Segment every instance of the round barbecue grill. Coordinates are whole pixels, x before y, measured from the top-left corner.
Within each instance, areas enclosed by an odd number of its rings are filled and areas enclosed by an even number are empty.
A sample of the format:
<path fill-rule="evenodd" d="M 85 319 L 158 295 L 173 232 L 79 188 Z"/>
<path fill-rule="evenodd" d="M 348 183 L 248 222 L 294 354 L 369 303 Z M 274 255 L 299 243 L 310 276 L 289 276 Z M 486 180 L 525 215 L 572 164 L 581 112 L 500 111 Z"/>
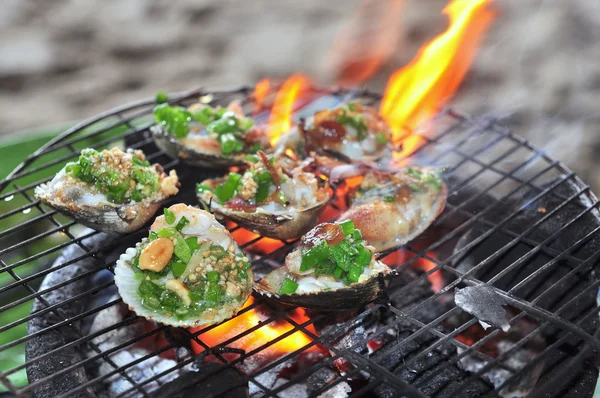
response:
<path fill-rule="evenodd" d="M 0 355 L 20 349 L 25 351 L 25 362 L 0 373 L 0 380 L 11 395 L 43 397 L 208 396 L 326 397 L 361 396 L 375 397 L 592 396 L 598 377 L 598 311 L 596 301 L 600 279 L 597 274 L 600 251 L 598 199 L 572 171 L 492 120 L 476 120 L 447 109 L 418 131 L 425 143 L 411 157 L 409 163 L 444 167 L 448 193 L 447 208 L 423 236 L 400 248 L 380 254 L 381 259 L 397 267 L 388 289 L 389 300 L 356 310 L 331 313 L 296 309 L 259 296 L 233 319 L 260 309 L 260 320 L 216 343 L 205 338 L 217 325 L 195 331 L 157 325 L 131 314 L 116 293 L 112 271 L 117 255 L 147 234 L 145 229 L 119 238 L 88 229 L 33 199 L 34 186 L 51 179 L 60 168 L 87 147 L 103 148 L 118 145 L 142 149 L 150 161 L 160 163 L 166 170 L 177 169 L 183 189 L 169 204 L 183 201 L 195 205 L 194 184 L 214 174 L 186 166 L 165 156 L 153 143 L 151 135 L 153 100 L 145 100 L 105 112 L 68 130 L 32 154 L 1 183 L 0 278 L 0 337 L 27 324 L 27 336 L 4 339 Z M 251 256 L 253 267 L 259 276 L 280 265 L 286 254 L 294 248 L 294 240 L 263 244 L 266 239 L 247 233 L 234 224 L 226 224 Z M 239 99 L 249 113 L 254 106 L 250 88 L 219 92 L 195 91 L 168 96 L 171 103 L 186 105 L 198 100 L 217 105 Z M 296 113 L 297 118 L 353 98 L 376 106 L 380 96 L 364 91 L 320 91 Z M 248 347 L 237 344 L 252 333 L 275 324 L 286 325 L 285 331 Z M 300 332 L 305 343 L 283 352 L 273 348 Z M 26 368 L 29 384 L 15 385 L 14 375 Z M 268 110 L 254 115 L 257 120 L 268 118 Z"/>

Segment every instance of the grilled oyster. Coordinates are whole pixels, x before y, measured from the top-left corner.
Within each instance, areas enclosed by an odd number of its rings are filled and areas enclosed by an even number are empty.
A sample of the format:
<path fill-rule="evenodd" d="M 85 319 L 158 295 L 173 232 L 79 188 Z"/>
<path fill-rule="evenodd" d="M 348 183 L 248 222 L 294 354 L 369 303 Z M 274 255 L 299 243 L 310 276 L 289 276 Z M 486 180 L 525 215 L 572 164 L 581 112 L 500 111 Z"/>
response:
<path fill-rule="evenodd" d="M 251 119 L 245 117 L 239 104 L 233 102 L 228 108 L 214 107 L 201 104 L 194 104 L 187 109 L 177 106 L 171 106 L 164 103 L 156 106 L 154 110 L 154 115 L 158 124 L 151 128 L 151 132 L 158 147 L 171 157 L 180 159 L 188 165 L 216 169 L 222 169 L 230 166 L 243 165 L 246 153 L 254 153 L 260 149 L 270 149 L 270 144 L 264 129 L 256 127 Z"/>
<path fill-rule="evenodd" d="M 129 149 L 125 152 L 117 148 L 99 152 L 89 148 L 83 150 L 77 161 L 68 163 L 50 182 L 39 185 L 35 190 L 35 197 L 44 203 L 72 217 L 82 224 L 101 231 L 123 233 L 136 231 L 152 217 L 167 198 L 177 194 L 179 182 L 175 170 L 167 176 L 158 164 L 152 165 L 146 160 L 142 151 Z"/>
<path fill-rule="evenodd" d="M 371 171 L 366 173 L 361 183 L 349 198 L 350 208 L 339 217 L 339 221 L 350 220 L 354 221 L 356 227 L 362 231 L 364 239 L 374 246 L 377 251 L 382 251 L 405 244 L 425 231 L 443 210 L 446 202 L 447 189 L 438 170 L 415 167 L 410 167 L 394 173 Z"/>
<path fill-rule="evenodd" d="M 221 322 L 236 314 L 251 294 L 253 277 L 249 261 L 241 252 L 226 229 L 209 213 L 184 204 L 176 204 L 165 210 L 165 215 L 157 217 L 150 230 L 149 236 L 120 256 L 115 269 L 115 282 L 125 303 L 140 316 L 172 326 L 199 326 Z"/>
<path fill-rule="evenodd" d="M 319 214 L 323 211 L 331 196 L 327 184 L 310 173 L 303 171 L 302 165 L 287 158 L 270 158 L 260 150 L 252 165 L 243 175 L 233 172 L 220 179 L 206 180 L 197 186 L 197 194 L 200 201 L 211 206 L 215 214 L 227 217 L 242 226 L 265 236 L 282 240 L 297 238 L 316 224 Z"/>
<path fill-rule="evenodd" d="M 335 153 L 346 159 L 372 159 L 384 157 L 391 153 L 389 144 L 392 136 L 390 129 L 374 108 L 356 102 L 352 102 L 338 108 L 323 110 L 318 112 L 282 136 L 277 145 L 276 154 L 282 153 L 289 148 L 300 154 L 307 156 L 311 151 Z"/>
<path fill-rule="evenodd" d="M 302 238 L 302 244 L 286 257 L 284 266 L 271 272 L 255 284 L 255 290 L 268 296 L 274 297 L 280 301 L 309 308 L 331 310 L 352 308 L 361 306 L 385 296 L 385 284 L 383 276 L 391 272 L 390 268 L 373 257 L 374 248 L 363 241 L 360 230 L 356 229 L 352 221 L 346 221 L 339 224 L 323 223 L 316 226 Z"/>

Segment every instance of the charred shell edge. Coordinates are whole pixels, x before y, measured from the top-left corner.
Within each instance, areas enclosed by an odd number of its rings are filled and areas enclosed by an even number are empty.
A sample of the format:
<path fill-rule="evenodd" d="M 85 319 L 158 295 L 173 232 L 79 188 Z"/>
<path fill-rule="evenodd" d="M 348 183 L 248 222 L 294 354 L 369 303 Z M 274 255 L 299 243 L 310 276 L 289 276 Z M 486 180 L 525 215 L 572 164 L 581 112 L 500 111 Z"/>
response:
<path fill-rule="evenodd" d="M 137 314 L 149 320 L 161 323 L 165 325 L 180 327 L 191 327 L 204 326 L 218 323 L 231 318 L 239 311 L 247 300 L 251 293 L 251 289 L 248 289 L 248 295 L 242 300 L 236 309 L 231 305 L 224 305 L 220 306 L 219 311 L 215 313 L 215 317 L 210 321 L 203 321 L 196 319 L 191 319 L 181 320 L 158 313 L 146 308 L 142 305 L 138 290 L 141 280 L 136 280 L 130 261 L 137 255 L 137 251 L 140 246 L 147 241 L 147 237 L 138 242 L 135 248 L 128 248 L 119 258 L 116 263 L 114 279 L 123 302 L 128 305 L 129 309 Z"/>
<path fill-rule="evenodd" d="M 277 300 L 283 303 L 312 309 L 325 310 L 340 310 L 356 308 L 375 302 L 384 303 L 390 302 L 387 291 L 387 286 L 389 282 L 387 278 L 392 272 L 391 268 L 384 272 L 380 272 L 367 280 L 363 282 L 353 284 L 347 287 L 339 289 L 314 293 L 295 294 L 279 295 L 268 290 L 258 281 L 254 286 L 255 291 L 263 295 Z"/>
<path fill-rule="evenodd" d="M 97 230 L 106 232 L 127 233 L 136 231 L 140 228 L 154 216 L 167 197 L 154 201 L 135 202 L 134 204 L 124 204 L 118 205 L 107 202 L 102 206 L 96 207 L 88 205 L 78 205 L 70 206 L 66 203 L 58 202 L 48 197 L 48 187 L 46 183 L 36 187 L 35 195 L 41 202 L 71 217 L 81 224 Z"/>
<path fill-rule="evenodd" d="M 203 153 L 185 146 L 164 130 L 161 125 L 153 125 L 150 129 L 154 140 L 159 149 L 172 158 L 179 159 L 183 162 L 192 166 L 213 169 L 224 169 L 233 166 L 240 166 L 245 164 L 244 158 L 239 158 L 234 156 L 228 157 Z"/>
<path fill-rule="evenodd" d="M 294 239 L 299 237 L 312 228 L 317 222 L 318 217 L 325 208 L 331 199 L 331 194 L 328 199 L 308 209 L 300 210 L 295 209 L 285 213 L 279 214 L 256 212 L 247 213 L 242 211 L 231 210 L 221 205 L 208 201 L 199 194 L 198 195 L 199 201 L 210 207 L 214 214 L 228 218 L 245 228 L 258 233 L 263 236 L 283 240 Z"/>

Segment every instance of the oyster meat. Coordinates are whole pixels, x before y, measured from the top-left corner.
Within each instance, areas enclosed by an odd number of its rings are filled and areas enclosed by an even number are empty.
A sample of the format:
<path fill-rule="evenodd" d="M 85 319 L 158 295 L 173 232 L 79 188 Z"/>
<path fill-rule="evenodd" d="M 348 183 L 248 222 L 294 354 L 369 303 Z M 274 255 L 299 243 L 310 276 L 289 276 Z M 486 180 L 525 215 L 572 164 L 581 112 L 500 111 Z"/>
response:
<path fill-rule="evenodd" d="M 378 252 L 405 244 L 424 232 L 444 209 L 446 201 L 447 189 L 441 175 L 441 170 L 424 168 L 413 166 L 394 172 L 382 172 L 373 170 L 366 173 L 359 186 L 353 192 L 349 198 L 350 208 L 339 217 L 339 221 L 352 220 L 358 229 L 362 231 L 364 239 L 368 241 Z"/>
<path fill-rule="evenodd" d="M 73 218 L 82 224 L 101 231 L 123 233 L 135 231 L 145 224 L 156 212 L 167 198 L 178 193 L 179 182 L 176 172 L 172 170 L 169 175 L 165 174 L 161 166 L 157 164 L 152 165 L 146 160 L 142 151 L 129 149 L 125 152 L 117 148 L 99 152 L 89 148 L 83 150 L 77 161 L 68 163 L 50 182 L 36 186 L 35 193 L 36 199 Z"/>
<path fill-rule="evenodd" d="M 151 320 L 174 326 L 201 326 L 220 322 L 235 315 L 248 298 L 252 290 L 253 275 L 248 259 L 243 255 L 227 230 L 208 212 L 183 204 L 177 204 L 165 209 L 165 215 L 157 217 L 151 228 L 149 236 L 120 256 L 115 268 L 115 283 L 124 302 L 139 315 Z"/>
<path fill-rule="evenodd" d="M 324 210 L 331 196 L 327 183 L 310 173 L 303 170 L 304 165 L 285 157 L 273 158 L 260 151 L 252 160 L 251 167 L 242 174 L 233 172 L 222 178 L 204 181 L 196 187 L 199 200 L 212 209 L 216 215 L 227 217 L 242 226 L 265 236 L 282 240 L 297 238 L 314 226 L 320 213 Z"/>
<path fill-rule="evenodd" d="M 313 151 L 319 153 L 327 152 L 336 154 L 345 159 L 361 159 L 366 160 L 386 157 L 391 153 L 390 145 L 392 134 L 388 126 L 375 109 L 357 102 L 351 102 L 334 109 L 328 109 L 317 112 L 311 117 L 297 125 L 281 137 L 277 144 L 276 153 L 282 153 L 291 148 L 295 153 L 306 156 Z"/>
<path fill-rule="evenodd" d="M 227 108 L 217 107 L 201 104 L 195 104 L 186 109 L 178 106 L 174 106 L 164 103 L 156 106 L 153 113 L 158 124 L 151 128 L 151 132 L 158 147 L 171 157 L 181 159 L 185 164 L 213 169 L 222 169 L 230 166 L 243 165 L 246 153 L 254 153 L 260 149 L 269 150 L 271 146 L 264 128 L 254 126 L 253 120 L 244 116 L 241 106 L 237 103 L 232 103 Z"/>
<path fill-rule="evenodd" d="M 386 297 L 384 276 L 392 270 L 382 262 L 375 259 L 374 253 L 375 249 L 362 239 L 361 231 L 355 228 L 353 221 L 346 221 L 341 223 L 325 223 L 319 224 L 303 236 L 301 245 L 286 257 L 284 266 L 269 273 L 255 284 L 255 290 L 283 302 L 308 308 L 331 310 L 345 309 L 359 307 L 382 298 Z"/>

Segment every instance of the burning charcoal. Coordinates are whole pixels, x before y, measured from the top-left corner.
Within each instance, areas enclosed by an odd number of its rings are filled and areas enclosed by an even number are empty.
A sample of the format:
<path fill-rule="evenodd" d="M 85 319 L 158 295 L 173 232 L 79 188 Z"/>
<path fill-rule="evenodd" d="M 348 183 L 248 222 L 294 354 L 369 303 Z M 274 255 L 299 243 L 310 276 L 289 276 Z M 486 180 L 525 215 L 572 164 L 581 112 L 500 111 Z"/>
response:
<path fill-rule="evenodd" d="M 80 337 L 75 331 L 79 326 L 79 322 L 75 322 L 72 326 L 64 326 L 38 334 L 43 329 L 49 328 L 65 319 L 74 317 L 82 313 L 85 309 L 86 304 L 85 300 L 77 300 L 66 306 L 62 306 L 56 310 L 60 315 L 53 312 L 32 318 L 28 323 L 27 334 L 36 336 L 26 343 L 26 357 L 28 361 L 59 348 Z M 80 261 L 48 274 L 39 289 L 41 291 L 48 289 L 65 281 L 72 280 L 68 285 L 52 291 L 41 296 L 50 306 L 58 305 L 84 291 L 89 289 L 91 278 L 84 278 L 73 280 L 78 276 L 100 266 L 100 262 L 96 258 L 87 257 Z M 44 361 L 39 361 L 27 367 L 28 380 L 32 383 L 38 380 L 52 375 L 58 371 L 79 363 L 82 359 L 81 353 L 75 347 L 62 349 L 57 353 L 46 357 Z M 33 390 L 32 397 L 47 397 L 60 395 L 86 382 L 87 378 L 83 367 L 75 367 L 74 369 L 63 374 L 58 383 L 42 383 Z M 53 264 L 54 268 L 86 254 L 78 245 L 72 244 L 66 248 Z M 115 238 L 103 233 L 100 233 L 82 241 L 90 250 L 96 250 L 111 243 Z M 36 299 L 33 303 L 31 313 L 33 314 L 46 308 L 46 304 Z M 79 397 L 93 397 L 94 393 L 89 388 L 75 395 Z M 81 235 L 87 235 L 93 231 L 86 229 Z"/>
<path fill-rule="evenodd" d="M 262 372 L 255 376 L 256 381 L 266 388 L 271 389 L 277 388 L 279 386 L 288 382 L 289 381 L 279 376 L 285 368 L 293 366 L 296 359 L 292 358 L 266 371 Z M 298 384 L 294 384 L 276 394 L 278 397 L 287 398 L 287 397 L 294 398 L 305 397 L 308 395 L 307 391 L 307 386 L 303 383 Z M 261 397 L 264 395 L 264 391 L 258 386 L 250 381 L 249 384 L 250 397 Z"/>
<path fill-rule="evenodd" d="M 176 398 L 194 398 L 198 397 L 213 398 L 221 397 L 234 398 L 245 398 L 249 396 L 248 391 L 248 384 L 245 378 L 242 376 L 231 367 L 226 367 L 222 369 L 222 366 L 215 363 L 199 364 L 197 371 L 184 372 L 181 376 L 163 385 L 149 396 L 152 398 L 161 398 L 165 397 Z"/>
<path fill-rule="evenodd" d="M 482 326 L 486 329 L 491 325 L 500 328 L 504 331 L 508 331 L 510 327 L 507 317 L 506 312 L 503 307 L 506 303 L 504 299 L 496 293 L 494 289 L 486 285 L 477 285 L 455 290 L 455 301 L 456 305 L 465 311 L 475 316 L 479 321 Z"/>
<path fill-rule="evenodd" d="M 329 384 L 340 377 L 339 373 L 334 371 L 328 367 L 321 367 L 310 375 L 307 380 L 308 392 L 311 397 L 320 392 L 319 397 L 343 397 L 347 395 L 335 395 L 334 393 L 340 390 L 344 390 L 346 392 L 347 389 L 351 390 L 350 386 L 346 382 L 342 382 L 337 385 L 343 387 L 333 387 L 330 389 L 323 391 L 327 386 Z"/>

